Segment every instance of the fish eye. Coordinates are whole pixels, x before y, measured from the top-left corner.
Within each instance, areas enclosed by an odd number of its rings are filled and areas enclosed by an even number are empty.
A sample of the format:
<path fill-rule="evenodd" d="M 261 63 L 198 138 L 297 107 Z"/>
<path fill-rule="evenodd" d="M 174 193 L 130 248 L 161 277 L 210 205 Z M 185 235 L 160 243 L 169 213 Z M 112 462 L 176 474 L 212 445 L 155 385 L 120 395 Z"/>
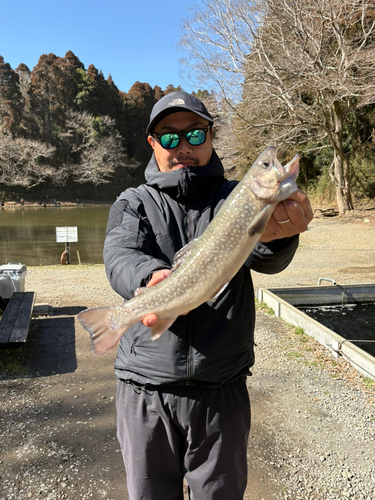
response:
<path fill-rule="evenodd" d="M 262 165 L 264 168 L 268 168 L 270 164 L 268 160 L 266 160 L 262 162 Z"/>

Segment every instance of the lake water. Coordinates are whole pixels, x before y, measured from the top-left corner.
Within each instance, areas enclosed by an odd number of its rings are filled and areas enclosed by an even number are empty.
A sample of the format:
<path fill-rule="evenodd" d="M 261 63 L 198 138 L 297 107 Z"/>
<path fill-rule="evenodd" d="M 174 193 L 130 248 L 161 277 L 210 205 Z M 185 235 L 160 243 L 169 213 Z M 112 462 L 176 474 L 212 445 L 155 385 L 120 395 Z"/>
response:
<path fill-rule="evenodd" d="M 12 262 L 19 262 L 28 266 L 34 266 L 60 264 L 60 257 L 65 248 L 65 243 L 56 243 L 56 226 L 76 226 L 78 231 L 78 242 L 70 243 L 71 264 L 78 264 L 77 250 L 82 264 L 98 264 L 103 263 L 102 255 L 105 231 L 110 206 L 88 206 L 80 205 L 71 207 L 28 207 L 0 208 L 0 265 Z"/>

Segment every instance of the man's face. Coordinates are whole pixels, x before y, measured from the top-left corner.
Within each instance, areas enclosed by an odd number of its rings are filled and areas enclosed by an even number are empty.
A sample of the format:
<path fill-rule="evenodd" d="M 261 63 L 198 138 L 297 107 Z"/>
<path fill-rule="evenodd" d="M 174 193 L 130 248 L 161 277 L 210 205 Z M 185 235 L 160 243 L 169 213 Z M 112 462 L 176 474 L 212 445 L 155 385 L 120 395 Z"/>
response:
<path fill-rule="evenodd" d="M 198 146 L 193 146 L 188 143 L 185 137 L 181 137 L 177 147 L 173 149 L 164 149 L 161 145 L 158 138 L 148 136 L 148 141 L 154 150 L 155 157 L 160 171 L 165 172 L 189 166 L 205 166 L 209 161 L 212 154 L 212 144 L 213 130 L 209 129 L 206 135 L 206 141 L 202 144 Z M 203 129 L 209 126 L 208 121 L 191 112 L 182 111 L 168 115 L 158 122 L 153 133 L 160 135 L 167 133 L 171 133 L 188 132 L 197 129 Z"/>

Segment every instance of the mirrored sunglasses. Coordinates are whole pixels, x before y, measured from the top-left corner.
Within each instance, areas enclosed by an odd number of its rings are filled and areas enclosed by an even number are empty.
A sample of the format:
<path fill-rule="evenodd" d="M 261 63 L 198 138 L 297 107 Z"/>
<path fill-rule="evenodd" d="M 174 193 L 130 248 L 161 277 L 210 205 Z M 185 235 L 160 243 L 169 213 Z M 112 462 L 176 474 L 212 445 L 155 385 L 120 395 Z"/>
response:
<path fill-rule="evenodd" d="M 206 140 L 207 131 L 211 128 L 209 127 L 202 129 L 197 129 L 186 132 L 170 133 L 161 134 L 161 135 L 155 133 L 151 135 L 158 139 L 161 145 L 165 149 L 174 149 L 179 145 L 181 137 L 185 137 L 186 141 L 193 146 L 198 146 L 204 144 Z"/>

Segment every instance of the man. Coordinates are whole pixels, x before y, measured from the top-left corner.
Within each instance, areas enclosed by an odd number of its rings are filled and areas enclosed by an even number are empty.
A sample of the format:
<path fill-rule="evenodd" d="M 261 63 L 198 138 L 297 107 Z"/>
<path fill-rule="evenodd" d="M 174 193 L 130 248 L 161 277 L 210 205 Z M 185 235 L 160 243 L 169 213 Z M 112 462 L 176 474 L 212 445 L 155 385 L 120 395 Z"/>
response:
<path fill-rule="evenodd" d="M 254 293 L 249 269 L 267 273 L 281 272 L 290 262 L 298 246 L 298 234 L 306 229 L 312 217 L 311 207 L 305 194 L 299 191 L 276 207 L 260 241 L 245 264 L 213 304 L 206 303 L 176 320 L 170 328 L 156 341 L 151 341 L 149 328 L 158 320 L 155 314 L 148 314 L 124 334 L 120 341 L 115 367 L 118 384 L 117 397 L 118 435 L 124 459 L 130 500 L 181 500 L 183 496 L 183 476 L 188 481 L 190 498 L 194 500 L 241 500 L 246 487 L 247 475 L 246 449 L 250 423 L 250 408 L 246 379 L 254 362 Z M 153 155 L 145 173 L 147 184 L 123 192 L 110 211 L 104 249 L 104 259 L 108 278 L 114 290 L 126 299 L 130 299 L 138 287 L 155 285 L 170 274 L 174 253 L 202 233 L 236 184 L 225 180 L 222 164 L 212 147 L 213 119 L 200 100 L 184 92 L 174 92 L 165 96 L 154 105 L 147 130 L 149 143 L 153 149 Z"/>

